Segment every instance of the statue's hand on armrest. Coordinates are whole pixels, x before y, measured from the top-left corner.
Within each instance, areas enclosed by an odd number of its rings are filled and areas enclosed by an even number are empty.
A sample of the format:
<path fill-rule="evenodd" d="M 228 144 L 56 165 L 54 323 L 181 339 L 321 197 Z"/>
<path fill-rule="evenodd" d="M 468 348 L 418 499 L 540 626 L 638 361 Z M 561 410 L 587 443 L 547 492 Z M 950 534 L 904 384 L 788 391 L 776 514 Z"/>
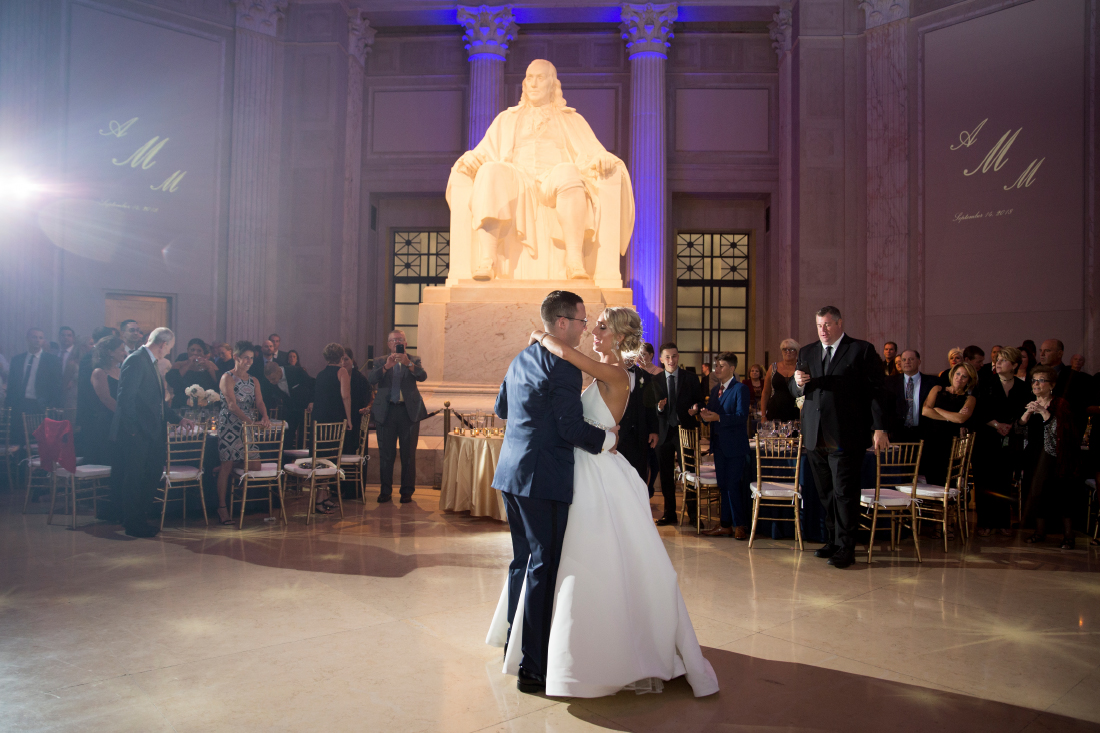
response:
<path fill-rule="evenodd" d="M 481 164 L 476 155 L 471 151 L 466 151 L 456 162 L 454 166 L 455 170 L 463 173 L 473 180 Z"/>
<path fill-rule="evenodd" d="M 605 152 L 599 158 L 596 162 L 596 168 L 601 178 L 607 178 L 611 177 L 622 163 L 620 159 L 611 153 Z"/>

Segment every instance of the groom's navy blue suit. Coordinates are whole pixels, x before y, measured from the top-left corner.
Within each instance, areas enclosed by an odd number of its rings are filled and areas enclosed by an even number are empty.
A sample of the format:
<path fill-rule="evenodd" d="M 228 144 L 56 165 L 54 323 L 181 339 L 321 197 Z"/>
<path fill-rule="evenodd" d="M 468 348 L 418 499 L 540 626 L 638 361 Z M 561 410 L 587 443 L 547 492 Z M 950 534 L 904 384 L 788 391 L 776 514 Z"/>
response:
<path fill-rule="evenodd" d="M 506 506 L 514 553 L 508 576 L 509 603 L 508 621 L 513 622 L 525 573 L 527 584 L 524 607 L 521 668 L 529 675 L 545 676 L 556 578 L 570 505 L 573 496 L 574 446 L 595 454 L 600 453 L 608 433 L 585 422 L 580 398 L 582 382 L 581 371 L 536 344 L 530 345 L 512 361 L 496 401 L 495 414 L 509 421 L 492 486 L 502 492 Z"/>

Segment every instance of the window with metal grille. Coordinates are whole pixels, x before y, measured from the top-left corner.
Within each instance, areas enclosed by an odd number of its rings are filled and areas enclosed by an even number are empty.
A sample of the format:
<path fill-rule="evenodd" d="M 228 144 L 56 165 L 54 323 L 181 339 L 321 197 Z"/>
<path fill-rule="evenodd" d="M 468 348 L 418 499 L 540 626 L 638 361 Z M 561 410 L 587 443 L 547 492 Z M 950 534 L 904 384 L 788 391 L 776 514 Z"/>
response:
<path fill-rule="evenodd" d="M 748 335 L 749 233 L 721 233 L 679 232 L 676 237 L 677 323 L 676 337 L 681 365 L 699 368 L 703 362 L 709 362 L 721 351 L 731 351 L 738 355 L 737 376 L 745 376 Z"/>
<path fill-rule="evenodd" d="M 414 231 L 394 230 L 393 235 L 393 296 L 394 308 L 392 328 L 403 330 L 406 334 L 409 352 L 416 353 L 419 307 L 425 287 L 444 284 L 449 271 L 449 231 Z"/>

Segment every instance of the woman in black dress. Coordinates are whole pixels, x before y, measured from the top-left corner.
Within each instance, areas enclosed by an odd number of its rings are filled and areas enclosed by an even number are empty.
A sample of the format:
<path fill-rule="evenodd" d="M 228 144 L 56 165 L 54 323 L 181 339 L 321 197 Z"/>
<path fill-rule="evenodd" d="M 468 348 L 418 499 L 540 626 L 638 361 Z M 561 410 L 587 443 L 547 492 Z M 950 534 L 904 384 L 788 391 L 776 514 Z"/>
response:
<path fill-rule="evenodd" d="M 961 436 L 962 426 L 973 416 L 977 400 L 973 395 L 968 394 L 969 390 L 977 386 L 977 373 L 969 363 L 963 362 L 953 366 L 950 370 L 948 377 L 950 383 L 948 387 L 937 385 L 930 391 L 922 408 L 922 416 L 930 421 L 925 430 L 924 449 L 921 463 L 922 469 L 928 483 L 937 486 L 945 486 L 952 439 Z"/>
<path fill-rule="evenodd" d="M 1000 350 L 993 365 L 993 379 L 986 380 L 979 387 L 978 414 L 981 425 L 978 431 L 973 456 L 974 475 L 976 490 L 978 536 L 989 536 L 995 529 L 1005 536 L 1010 536 L 1011 503 L 1003 498 L 1012 492 L 1014 472 L 1020 468 L 1020 449 L 1022 440 L 1013 428 L 1015 423 L 1023 414 L 1033 395 L 1027 383 L 1015 376 L 1022 354 L 1017 348 L 1008 347 Z"/>
<path fill-rule="evenodd" d="M 796 370 L 797 355 L 800 345 L 792 339 L 785 339 L 780 346 L 782 361 L 773 363 L 765 379 L 761 394 L 761 408 L 763 419 L 785 422 L 800 420 L 800 411 L 789 388 L 789 381 Z"/>
<path fill-rule="evenodd" d="M 93 371 L 90 378 L 96 399 L 88 402 L 91 409 L 81 433 L 86 433 L 83 447 L 86 463 L 98 465 L 112 465 L 111 444 L 108 437 L 116 408 L 117 393 L 121 363 L 126 357 L 125 343 L 118 337 L 106 337 L 97 342 L 92 357 Z"/>
<path fill-rule="evenodd" d="M 186 354 L 179 357 L 165 377 L 166 383 L 173 388 L 172 408 L 179 409 L 187 407 L 188 398 L 184 391 L 189 387 L 197 384 L 205 391 L 218 389 L 220 376 L 217 365 L 209 359 L 208 347 L 202 339 L 194 338 L 189 341 Z"/>
<path fill-rule="evenodd" d="M 348 416 L 352 414 L 351 377 L 348 371 L 341 367 L 345 356 L 345 348 L 337 343 L 330 343 L 324 349 L 322 354 L 327 366 L 319 372 L 315 381 L 312 422 L 318 424 L 344 422 L 346 432 L 352 431 L 352 421 Z M 336 506 L 332 499 L 326 496 L 324 500 L 317 503 L 316 510 L 323 514 L 331 514 Z"/>
<path fill-rule="evenodd" d="M 1024 513 L 1024 522 L 1034 517 L 1036 530 L 1025 542 L 1034 544 L 1046 540 L 1046 519 L 1061 519 L 1063 526 L 1062 549 L 1073 549 L 1072 510 L 1072 493 L 1079 455 L 1080 440 L 1069 405 L 1064 399 L 1052 396 L 1058 375 L 1052 367 L 1038 366 L 1032 370 L 1031 383 L 1034 400 L 1028 403 L 1017 425 L 1026 436 L 1024 486 L 1028 493 Z"/>

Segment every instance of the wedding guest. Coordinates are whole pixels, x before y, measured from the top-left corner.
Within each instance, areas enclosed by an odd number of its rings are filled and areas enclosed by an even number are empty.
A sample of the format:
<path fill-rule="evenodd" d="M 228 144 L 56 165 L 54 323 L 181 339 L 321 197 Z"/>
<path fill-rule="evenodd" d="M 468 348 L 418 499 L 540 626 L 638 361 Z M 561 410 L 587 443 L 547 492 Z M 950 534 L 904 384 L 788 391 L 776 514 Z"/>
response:
<path fill-rule="evenodd" d="M 618 450 L 631 465 L 642 479 L 650 488 L 649 471 L 649 457 L 651 450 L 655 448 L 659 437 L 655 398 L 652 386 L 653 377 L 642 365 L 642 357 L 636 357 L 634 362 L 628 369 L 628 374 L 630 390 L 627 405 L 620 422 Z M 616 325 L 615 332 L 627 330 L 625 326 Z M 608 309 L 607 314 L 619 313 Z M 652 487 L 649 494 L 652 498 Z"/>
<path fill-rule="evenodd" d="M 949 370 L 949 386 L 936 385 L 930 391 L 922 409 L 922 415 L 930 421 L 924 428 L 924 452 L 921 463 L 922 470 L 929 484 L 943 486 L 946 480 L 952 439 L 960 436 L 962 427 L 974 414 L 977 399 L 969 393 L 977 384 L 977 375 L 971 364 L 961 361 Z"/>
<path fill-rule="evenodd" d="M 132 319 L 128 319 L 120 322 L 119 327 L 120 334 L 126 344 L 128 355 L 134 351 L 142 347 L 144 340 L 144 335 L 137 321 Z"/>
<path fill-rule="evenodd" d="M 221 375 L 233 368 L 232 348 L 228 343 L 220 342 L 211 346 L 211 351 L 218 374 L 219 380 Z"/>
<path fill-rule="evenodd" d="M 950 373 L 953 368 L 964 360 L 962 347 L 952 347 L 948 353 L 948 357 L 949 367 L 939 373 L 939 378 L 942 386 L 947 387 L 951 385 L 951 381 Z"/>
<path fill-rule="evenodd" d="M 931 391 L 938 383 L 937 377 L 930 374 L 925 374 L 920 371 L 921 361 L 920 354 L 915 350 L 909 349 L 900 353 L 901 365 L 900 373 L 886 378 L 885 387 L 888 394 L 893 398 L 890 402 L 890 441 L 895 442 L 917 442 L 921 440 L 929 419 L 923 416 L 922 409 Z"/>
<path fill-rule="evenodd" d="M 750 415 L 759 410 L 764 386 L 764 371 L 762 366 L 758 364 L 752 364 L 748 371 L 748 376 L 741 381 L 748 388 L 750 395 Z"/>
<path fill-rule="evenodd" d="M 895 357 L 894 361 L 895 373 L 901 373 L 901 356 L 900 354 Z"/>
<path fill-rule="evenodd" d="M 751 398 L 749 385 L 737 381 L 735 373 L 738 360 L 733 352 L 723 352 L 716 357 L 714 372 L 719 384 L 712 391 L 708 406 L 700 412 L 701 419 L 711 424 L 711 444 L 715 462 L 716 477 L 721 498 L 720 526 L 703 532 L 709 536 L 731 536 L 738 540 L 748 540 L 749 517 L 748 501 L 742 477 L 749 458 L 749 446 L 746 428 Z"/>
<path fill-rule="evenodd" d="M 345 434 L 352 431 L 351 377 L 348 371 L 341 366 L 345 356 L 344 347 L 337 343 L 329 343 L 321 353 L 327 365 L 317 375 L 314 388 L 312 418 L 314 424 L 345 422 Z M 318 501 L 314 507 L 319 514 L 331 514 L 338 506 L 330 495 L 326 492 L 323 499 Z"/>
<path fill-rule="evenodd" d="M 17 355 L 11 360 L 9 384 L 4 404 L 10 409 L 10 426 L 11 443 L 18 444 L 23 441 L 23 414 L 43 414 L 48 407 L 60 407 L 61 397 L 61 364 L 57 356 L 45 352 L 46 338 L 43 329 L 32 327 L 26 331 L 27 351 Z"/>
<path fill-rule="evenodd" d="M 247 470 L 260 470 L 260 460 L 249 460 L 245 453 L 244 426 L 258 422 L 266 428 L 270 425 L 259 382 L 249 371 L 254 360 L 255 348 L 249 341 L 237 341 L 233 348 L 234 368 L 221 376 L 220 386 L 222 404 L 218 417 L 218 448 L 220 463 L 217 487 L 219 520 L 224 525 L 233 524 L 226 503 L 226 496 L 234 467 L 244 467 L 247 461 Z"/>
<path fill-rule="evenodd" d="M 679 353 L 675 343 L 669 342 L 660 347 L 660 357 L 665 371 L 653 381 L 656 390 L 659 431 L 658 452 L 664 508 L 663 516 L 657 522 L 658 526 L 674 525 L 677 521 L 676 510 L 676 486 L 674 477 L 680 451 L 679 426 L 690 430 L 698 426 L 697 417 L 702 400 L 702 392 L 699 380 L 695 375 L 679 367 Z M 696 506 L 693 502 L 685 502 L 685 508 L 690 520 L 694 525 Z"/>
<path fill-rule="evenodd" d="M 81 454 L 89 464 L 102 465 L 113 465 L 113 457 L 111 453 L 112 445 L 108 437 L 117 407 L 118 387 L 122 362 L 126 357 L 125 344 L 120 337 L 109 336 L 100 340 L 93 351 L 93 370 L 90 376 L 90 382 L 96 399 L 81 431 L 84 436 Z"/>
<path fill-rule="evenodd" d="M 419 436 L 420 422 L 428 416 L 416 383 L 426 381 L 427 376 L 418 357 L 408 355 L 406 335 L 402 330 L 394 330 L 388 335 L 387 344 L 390 353 L 385 360 L 380 360 L 369 376 L 370 384 L 377 386 L 379 395 L 374 404 L 374 417 L 379 449 L 380 491 L 378 503 L 391 501 L 394 462 L 400 442 L 401 469 L 400 502 L 410 503 L 415 489 L 416 467 L 416 449 Z"/>
<path fill-rule="evenodd" d="M 984 365 L 985 351 L 976 345 L 968 345 L 963 352 L 963 360 L 971 365 L 974 369 L 976 375 L 980 373 Z"/>
<path fill-rule="evenodd" d="M 176 409 L 187 407 L 187 396 L 184 391 L 194 384 L 205 390 L 218 390 L 220 376 L 216 364 L 208 358 L 208 351 L 205 342 L 199 338 L 193 338 L 188 343 L 186 354 L 181 354 L 165 378 L 168 385 L 172 388 L 174 395 L 172 407 Z"/>
<path fill-rule="evenodd" d="M 1086 361 L 1085 355 L 1080 354 L 1074 354 L 1071 358 L 1069 366 L 1074 371 L 1079 372 L 1083 372 Z"/>
<path fill-rule="evenodd" d="M 373 389 L 366 376 L 359 370 L 351 348 L 345 346 L 345 352 L 341 362 L 341 368 L 347 371 L 350 379 L 351 427 L 345 434 L 343 454 L 353 454 L 357 452 L 362 424 L 362 419 L 370 409 L 373 395 Z M 344 498 L 354 498 L 355 490 L 355 483 L 349 483 L 351 495 Z"/>
<path fill-rule="evenodd" d="M 152 537 L 159 533 L 159 528 L 148 525 L 146 521 L 153 505 L 153 499 L 165 466 L 167 446 L 167 423 L 179 423 L 186 427 L 194 425 L 190 420 L 183 419 L 165 403 L 164 382 L 157 365 L 172 350 L 175 335 L 168 328 L 156 328 L 151 332 L 145 345 L 134 350 L 124 360 L 120 372 L 116 408 L 110 432 L 114 462 L 112 466 L 113 502 L 117 506 L 126 534 L 135 537 Z"/>
<path fill-rule="evenodd" d="M 898 347 L 896 342 L 888 341 L 884 344 L 883 351 L 883 356 L 885 376 L 889 377 L 898 373 L 896 362 L 896 358 L 898 355 Z"/>
<path fill-rule="evenodd" d="M 270 339 L 266 339 L 261 343 L 262 359 L 261 365 L 265 366 L 267 363 L 275 362 L 275 354 L 276 348 L 273 341 Z"/>
<path fill-rule="evenodd" d="M 1020 361 L 1015 376 L 1025 381 L 1025 383 L 1029 383 L 1030 376 L 1030 372 L 1037 364 L 1037 357 L 1035 348 L 1028 348 L 1028 344 L 1034 343 L 1026 340 L 1018 349 L 1021 355 Z"/>
<path fill-rule="evenodd" d="M 59 330 L 58 336 L 59 350 L 57 354 L 61 362 L 61 401 L 60 406 L 66 409 L 75 409 L 77 405 L 77 383 L 81 353 L 80 347 L 76 343 L 76 335 L 74 330 L 67 326 L 62 326 Z"/>
<path fill-rule="evenodd" d="M 977 524 L 979 536 L 988 536 L 995 530 L 1006 536 L 1011 536 L 1009 502 L 997 496 L 1008 494 L 1012 488 L 1014 471 L 1019 468 L 1019 458 L 1022 439 L 1013 429 L 1016 422 L 1023 414 L 1033 395 L 1028 384 L 1015 376 L 1021 353 L 1018 349 L 1000 347 L 994 365 L 994 378 L 984 382 L 979 377 L 977 412 L 981 425 L 977 433 L 972 461 L 976 492 Z"/>
<path fill-rule="evenodd" d="M 977 371 L 979 383 L 984 384 L 992 383 L 996 374 L 996 364 L 999 353 L 1004 347 L 998 344 L 991 347 L 990 356 L 990 362 L 982 365 Z"/>
<path fill-rule="evenodd" d="M 663 370 L 659 365 L 654 363 L 654 346 L 646 341 L 643 345 L 642 351 L 639 355 L 636 364 L 649 375 L 654 376 L 662 374 Z M 647 459 L 648 475 L 647 486 L 650 498 L 654 495 L 655 484 L 660 472 L 660 466 L 656 446 L 650 446 L 647 451 Z M 650 399 L 656 400 L 653 385 L 650 381 Z"/>
<path fill-rule="evenodd" d="M 1041 344 L 1038 356 L 1040 364 L 1052 368 L 1056 375 L 1056 382 L 1052 392 L 1054 396 L 1066 400 L 1073 415 L 1078 436 L 1083 434 L 1087 421 L 1087 409 L 1091 395 L 1091 379 L 1088 374 L 1072 370 L 1063 363 L 1064 345 L 1059 339 L 1048 339 Z"/>
<path fill-rule="evenodd" d="M 795 373 L 798 352 L 801 347 L 797 341 L 788 338 L 781 342 L 780 349 L 782 360 L 771 365 L 761 390 L 761 411 L 763 419 L 787 422 L 800 419 L 800 412 L 788 383 Z"/>
<path fill-rule="evenodd" d="M 267 339 L 272 342 L 274 350 L 273 355 L 275 362 L 280 366 L 288 366 L 288 352 L 280 350 L 281 338 L 278 333 L 272 333 Z"/>
<path fill-rule="evenodd" d="M 1062 549 L 1073 549 L 1072 510 L 1074 479 L 1076 473 L 1080 441 L 1070 407 L 1066 400 L 1053 394 L 1058 375 L 1051 366 L 1040 365 L 1032 370 L 1031 383 L 1034 400 L 1028 403 L 1018 423 L 1026 435 L 1024 486 L 1027 492 L 1024 521 L 1035 519 L 1035 533 L 1025 541 L 1032 544 L 1045 541 L 1047 519 L 1061 519 L 1063 526 Z"/>
<path fill-rule="evenodd" d="M 265 376 L 274 387 L 273 394 L 284 408 L 282 415 L 287 424 L 286 437 L 286 445 L 291 446 L 298 445 L 298 436 L 304 426 L 304 412 L 313 400 L 313 380 L 301 369 L 293 365 L 280 366 L 276 363 L 265 366 Z"/>
<path fill-rule="evenodd" d="M 77 382 L 77 404 L 76 425 L 74 431 L 74 444 L 78 456 L 85 456 L 84 443 L 91 431 L 90 422 L 93 414 L 97 409 L 99 400 L 91 383 L 91 375 L 95 367 L 93 360 L 95 350 L 93 345 L 93 349 L 82 355 L 79 364 Z M 93 337 L 97 345 L 104 338 L 120 336 L 119 330 L 105 326 L 93 330 Z"/>
<path fill-rule="evenodd" d="M 286 352 L 287 356 L 287 366 L 296 366 L 301 367 L 300 360 L 300 356 L 296 350 L 291 350 Z"/>

